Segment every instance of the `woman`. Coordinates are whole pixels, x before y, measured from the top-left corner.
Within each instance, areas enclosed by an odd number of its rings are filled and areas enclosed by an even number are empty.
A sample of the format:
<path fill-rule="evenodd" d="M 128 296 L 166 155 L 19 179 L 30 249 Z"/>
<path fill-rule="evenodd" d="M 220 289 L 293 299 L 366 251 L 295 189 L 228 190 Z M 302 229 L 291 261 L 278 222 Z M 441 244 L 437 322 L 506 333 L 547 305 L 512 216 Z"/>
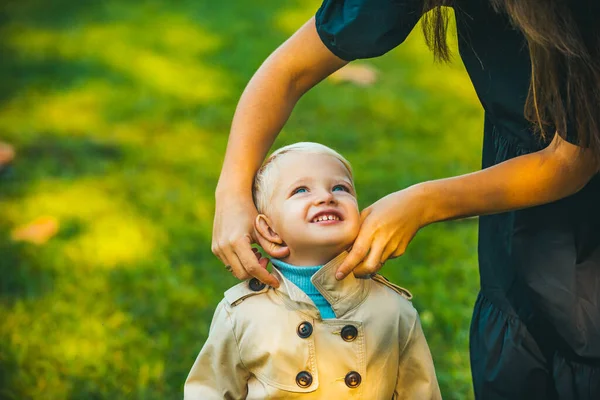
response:
<path fill-rule="evenodd" d="M 438 59 L 448 59 L 448 49 L 445 43 L 446 19 L 441 5 L 454 7 L 461 56 L 485 110 L 483 169 L 479 172 L 415 185 L 384 197 L 363 211 L 360 234 L 344 264 L 338 270 L 339 280 L 350 272 L 365 276 L 378 270 L 387 259 L 400 256 L 418 229 L 433 222 L 480 215 L 479 254 L 481 289 L 475 306 L 470 335 L 471 365 L 477 399 L 600 399 L 600 179 L 598 175 L 600 152 L 600 27 L 600 7 L 596 1 L 528 0 L 326 0 L 317 13 L 263 63 L 244 91 L 235 115 L 216 196 L 213 251 L 241 279 L 253 276 L 275 287 L 278 283 L 264 268 L 266 260 L 257 261 L 249 247 L 253 240 L 252 222 L 257 212 L 250 197 L 253 176 L 301 94 L 353 59 L 379 56 L 400 44 L 426 10 L 434 10 L 425 17 L 425 34 Z M 285 256 L 285 247 L 264 249 L 276 257 Z"/>

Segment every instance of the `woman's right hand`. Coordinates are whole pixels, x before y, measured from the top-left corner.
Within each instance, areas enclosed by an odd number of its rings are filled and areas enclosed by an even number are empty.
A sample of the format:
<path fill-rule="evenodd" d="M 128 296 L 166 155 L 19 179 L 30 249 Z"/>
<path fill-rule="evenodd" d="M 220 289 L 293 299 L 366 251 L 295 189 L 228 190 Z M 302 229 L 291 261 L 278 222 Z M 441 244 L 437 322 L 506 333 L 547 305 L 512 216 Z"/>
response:
<path fill-rule="evenodd" d="M 233 274 L 237 278 L 242 280 L 254 277 L 266 284 L 273 287 L 279 287 L 279 281 L 266 270 L 268 259 L 260 256 L 250 245 L 257 242 L 271 257 L 282 258 L 288 255 L 289 249 L 266 241 L 254 233 L 254 221 L 258 213 L 254 204 L 251 200 L 241 200 L 230 195 L 225 199 L 221 199 L 217 195 L 212 241 L 212 251 L 226 266 L 230 266 Z"/>

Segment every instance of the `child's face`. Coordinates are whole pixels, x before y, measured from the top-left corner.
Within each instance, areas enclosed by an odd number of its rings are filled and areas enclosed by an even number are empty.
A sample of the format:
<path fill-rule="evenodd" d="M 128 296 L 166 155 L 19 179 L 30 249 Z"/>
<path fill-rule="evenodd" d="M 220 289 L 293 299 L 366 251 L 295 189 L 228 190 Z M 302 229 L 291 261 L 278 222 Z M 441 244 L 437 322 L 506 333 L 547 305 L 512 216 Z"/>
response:
<path fill-rule="evenodd" d="M 341 161 L 331 155 L 321 154 L 291 153 L 283 156 L 278 162 L 278 170 L 271 203 L 269 207 L 269 214 L 274 230 L 288 246 L 292 257 L 304 254 L 308 252 L 321 254 L 326 258 L 335 256 L 352 244 L 358 233 L 360 225 L 359 211 L 354 187 L 349 174 Z"/>

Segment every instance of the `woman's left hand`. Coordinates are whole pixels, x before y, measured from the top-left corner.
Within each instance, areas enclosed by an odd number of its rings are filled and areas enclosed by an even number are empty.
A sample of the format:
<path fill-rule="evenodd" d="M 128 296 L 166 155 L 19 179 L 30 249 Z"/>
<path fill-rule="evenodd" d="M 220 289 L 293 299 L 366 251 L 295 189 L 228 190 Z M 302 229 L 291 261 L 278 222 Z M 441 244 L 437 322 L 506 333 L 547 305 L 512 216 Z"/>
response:
<path fill-rule="evenodd" d="M 421 185 L 415 185 L 400 191 L 389 194 L 376 202 L 361 212 L 361 225 L 359 233 L 347 257 L 337 271 L 336 277 L 339 281 L 352 272 L 358 277 L 366 277 L 378 271 L 387 259 L 401 256 L 418 230 L 426 224 L 425 212 L 426 208 L 421 195 L 423 193 Z"/>

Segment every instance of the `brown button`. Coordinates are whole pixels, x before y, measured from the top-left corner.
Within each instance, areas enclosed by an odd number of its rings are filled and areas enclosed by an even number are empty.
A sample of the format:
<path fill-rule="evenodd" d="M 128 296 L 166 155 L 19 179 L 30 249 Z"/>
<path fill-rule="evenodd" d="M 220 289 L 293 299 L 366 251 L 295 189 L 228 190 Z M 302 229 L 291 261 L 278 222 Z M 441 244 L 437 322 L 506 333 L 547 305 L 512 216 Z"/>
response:
<path fill-rule="evenodd" d="M 252 278 L 249 282 L 249 288 L 254 291 L 259 291 L 265 288 L 266 284 L 265 284 L 261 282 L 256 278 Z"/>
<path fill-rule="evenodd" d="M 354 388 L 358 387 L 361 383 L 362 379 L 360 374 L 359 373 L 355 371 L 350 371 L 345 377 L 345 381 L 346 385 L 350 388 Z"/>
<path fill-rule="evenodd" d="M 304 339 L 309 337 L 312 333 L 313 332 L 313 328 L 311 324 L 309 322 L 305 321 L 304 320 L 297 328 L 297 333 L 299 337 Z"/>
<path fill-rule="evenodd" d="M 311 374 L 306 371 L 302 371 L 297 374 L 296 378 L 296 382 L 298 386 L 304 388 L 309 387 L 312 383 L 313 379 Z"/>
<path fill-rule="evenodd" d="M 358 335 L 358 331 L 356 327 L 351 325 L 347 325 L 342 328 L 341 333 L 341 337 L 342 337 L 344 341 L 350 342 L 356 339 L 357 335 Z"/>

